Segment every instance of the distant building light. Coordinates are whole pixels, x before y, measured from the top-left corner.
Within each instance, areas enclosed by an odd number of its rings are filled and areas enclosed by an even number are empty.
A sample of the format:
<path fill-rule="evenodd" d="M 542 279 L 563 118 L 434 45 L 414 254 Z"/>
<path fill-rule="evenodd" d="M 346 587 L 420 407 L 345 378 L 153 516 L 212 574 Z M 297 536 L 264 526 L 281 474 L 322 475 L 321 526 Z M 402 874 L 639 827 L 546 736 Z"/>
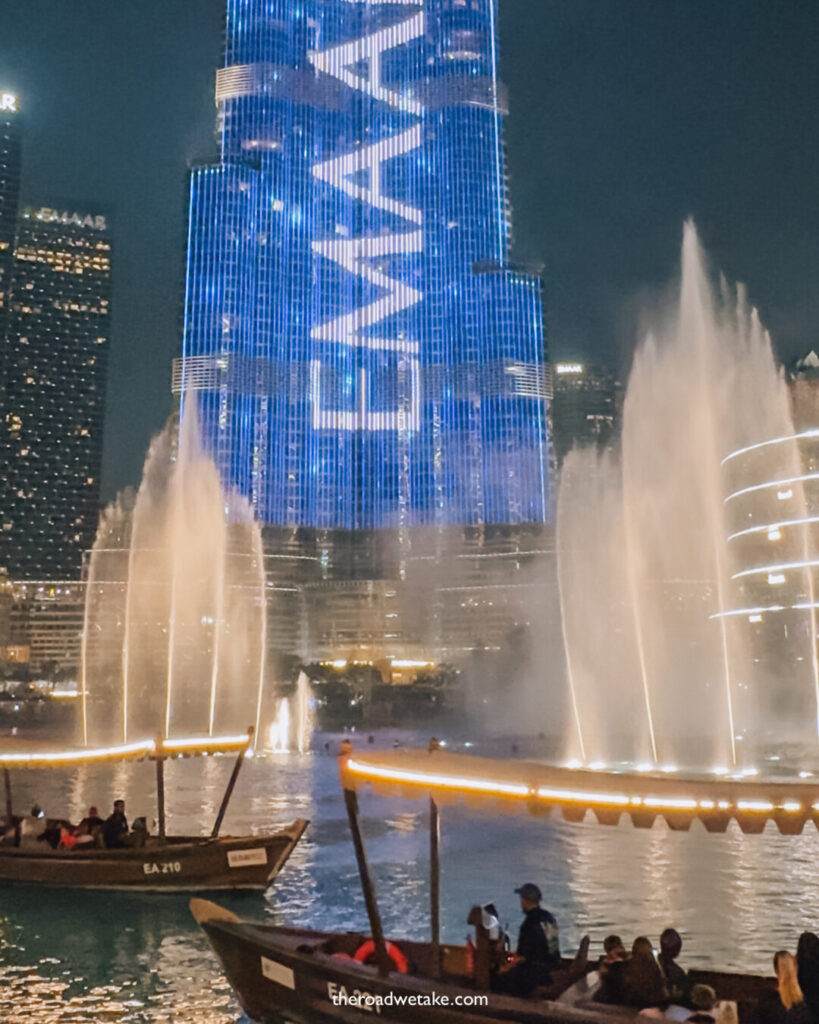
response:
<path fill-rule="evenodd" d="M 768 539 L 771 541 L 775 541 L 781 539 L 782 535 L 780 528 L 774 528 L 768 531 Z"/>
<path fill-rule="evenodd" d="M 790 499 L 793 495 L 793 491 L 790 487 L 786 490 L 782 490 L 777 492 L 777 496 L 778 500 L 785 500 Z"/>
<path fill-rule="evenodd" d="M 749 616 L 748 621 L 752 623 L 759 623 L 763 621 L 763 616 L 757 613 Z"/>
<path fill-rule="evenodd" d="M 555 372 L 560 375 L 582 375 L 584 371 L 584 367 L 583 364 L 575 363 L 559 363 L 555 365 Z"/>
<path fill-rule="evenodd" d="M 769 585 L 778 585 L 784 583 L 786 579 L 785 573 L 769 573 L 767 579 Z"/>

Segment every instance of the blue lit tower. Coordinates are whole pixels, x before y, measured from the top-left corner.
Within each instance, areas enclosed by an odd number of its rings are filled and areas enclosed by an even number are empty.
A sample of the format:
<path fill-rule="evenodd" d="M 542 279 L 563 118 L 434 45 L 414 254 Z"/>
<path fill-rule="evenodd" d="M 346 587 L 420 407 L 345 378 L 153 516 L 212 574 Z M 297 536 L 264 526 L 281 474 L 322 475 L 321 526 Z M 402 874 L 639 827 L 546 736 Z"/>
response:
<path fill-rule="evenodd" d="M 510 233 L 502 138 L 503 96 L 497 77 L 497 0 L 228 0 L 225 65 L 216 75 L 221 163 L 192 172 L 183 353 L 175 378 L 178 392 L 195 392 L 206 439 L 226 482 L 250 497 L 260 521 L 273 525 L 348 529 L 545 522 L 548 514 L 544 342 L 540 280 L 508 264 Z"/>

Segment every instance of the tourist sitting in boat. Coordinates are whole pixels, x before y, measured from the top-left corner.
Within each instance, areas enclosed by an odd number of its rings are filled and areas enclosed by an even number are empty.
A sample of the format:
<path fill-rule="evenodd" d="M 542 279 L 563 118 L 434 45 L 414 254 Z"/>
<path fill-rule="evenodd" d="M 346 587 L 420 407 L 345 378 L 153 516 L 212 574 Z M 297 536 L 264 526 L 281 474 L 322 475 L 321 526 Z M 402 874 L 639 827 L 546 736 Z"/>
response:
<path fill-rule="evenodd" d="M 128 824 L 125 812 L 125 804 L 123 800 L 119 799 L 114 801 L 112 814 L 106 819 L 103 825 L 103 840 L 106 848 L 111 849 L 125 847 L 128 834 Z"/>
<path fill-rule="evenodd" d="M 77 827 L 75 834 L 77 841 L 77 845 L 84 846 L 102 846 L 102 831 L 104 823 L 95 806 L 91 806 L 86 817 L 82 819 Z"/>
<path fill-rule="evenodd" d="M 492 985 L 493 991 L 528 998 L 537 987 L 550 985 L 552 971 L 560 965 L 559 934 L 557 921 L 552 914 L 540 906 L 542 895 L 540 890 L 534 883 L 527 883 L 514 891 L 519 895 L 521 908 L 525 916 L 520 929 L 516 953 L 507 965 L 501 968 L 495 976 Z"/>
<path fill-rule="evenodd" d="M 74 830 L 69 824 L 62 823 L 59 830 L 60 836 L 57 849 L 73 849 L 77 843 L 77 837 Z"/>
<path fill-rule="evenodd" d="M 149 834 L 146 817 L 140 816 L 133 820 L 131 831 L 127 839 L 127 845 L 131 847 L 145 847 L 147 840 Z"/>
<path fill-rule="evenodd" d="M 598 969 L 599 979 L 599 985 L 594 994 L 593 998 L 598 1002 L 617 1005 L 624 1003 L 623 971 L 628 958 L 626 950 L 619 936 L 610 934 L 604 941 L 604 956 L 600 961 Z"/>
<path fill-rule="evenodd" d="M 42 839 L 45 827 L 46 827 L 45 813 L 39 805 L 35 804 L 32 808 L 30 814 L 22 819 L 19 824 L 19 836 L 16 845 L 21 846 L 27 846 L 34 845 L 37 841 Z"/>
<path fill-rule="evenodd" d="M 686 971 L 676 961 L 682 949 L 682 938 L 674 928 L 665 928 L 660 937 L 660 950 L 657 960 L 660 970 L 664 978 L 669 998 L 675 1003 L 682 1004 L 688 1001 L 690 987 Z"/>
<path fill-rule="evenodd" d="M 776 992 L 771 992 L 769 997 L 760 1001 L 758 1017 L 760 1024 L 817 1024 L 816 1019 L 805 1001 L 803 992 L 799 983 L 796 958 L 788 951 L 781 950 L 774 955 L 774 970 L 777 980 Z"/>
<path fill-rule="evenodd" d="M 798 982 L 803 993 L 804 1000 L 813 1016 L 814 1020 L 819 1022 L 819 937 L 811 932 L 805 932 L 799 937 L 796 954 Z"/>
<path fill-rule="evenodd" d="M 643 935 L 634 940 L 630 957 L 624 964 L 622 975 L 622 1005 L 642 1008 L 661 1005 L 668 1003 L 668 994 L 662 973 L 654 957 L 651 941 Z"/>

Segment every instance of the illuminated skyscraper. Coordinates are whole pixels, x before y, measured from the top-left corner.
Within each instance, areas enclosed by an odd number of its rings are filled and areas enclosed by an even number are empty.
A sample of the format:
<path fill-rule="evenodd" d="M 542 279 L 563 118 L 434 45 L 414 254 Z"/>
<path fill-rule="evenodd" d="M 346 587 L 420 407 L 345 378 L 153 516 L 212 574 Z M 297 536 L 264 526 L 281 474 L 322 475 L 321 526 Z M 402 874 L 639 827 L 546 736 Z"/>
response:
<path fill-rule="evenodd" d="M 21 155 L 21 129 L 18 97 L 11 92 L 0 89 L 0 346 L 4 337 L 8 299 L 8 286 L 13 257 L 13 251 L 19 199 Z M 2 353 L 0 353 L 0 365 L 2 365 Z"/>
<path fill-rule="evenodd" d="M 11 281 L 7 337 L 0 384 L 5 401 L 0 432 L 0 563 L 12 579 L 79 579 L 83 551 L 91 546 L 97 528 L 100 494 L 100 474 L 108 344 L 110 336 L 110 240 L 105 217 L 49 208 L 21 210 Z"/>
<path fill-rule="evenodd" d="M 541 280 L 509 264 L 509 215 L 503 153 L 504 95 L 498 79 L 497 0 L 228 0 L 225 62 L 216 83 L 221 162 L 192 173 L 183 356 L 176 369 L 175 390 L 196 395 L 207 441 L 226 481 L 250 498 L 261 521 L 276 525 L 350 529 L 437 525 L 540 523 L 548 519 L 548 455 Z"/>

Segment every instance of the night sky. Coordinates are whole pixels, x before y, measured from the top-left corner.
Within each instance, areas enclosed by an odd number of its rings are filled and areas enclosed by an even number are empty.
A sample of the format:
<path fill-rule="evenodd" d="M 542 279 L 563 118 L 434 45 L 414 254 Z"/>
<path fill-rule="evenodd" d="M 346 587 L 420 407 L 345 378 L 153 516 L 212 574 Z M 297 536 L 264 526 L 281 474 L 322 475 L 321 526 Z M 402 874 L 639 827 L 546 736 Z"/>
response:
<path fill-rule="evenodd" d="M 819 342 L 819 7 L 809 0 L 501 0 L 502 74 L 511 91 L 507 143 L 517 258 L 545 264 L 549 344 L 552 357 L 627 364 L 641 302 L 675 275 L 682 220 L 693 214 L 712 259 L 730 278 L 745 281 L 784 360 Z M 19 92 L 26 119 L 23 201 L 109 213 L 114 223 L 114 325 L 103 477 L 105 497 L 138 480 L 145 449 L 171 410 L 170 371 L 180 338 L 187 167 L 215 159 L 213 74 L 220 61 L 222 0 L 0 0 L 0 87 Z"/>

